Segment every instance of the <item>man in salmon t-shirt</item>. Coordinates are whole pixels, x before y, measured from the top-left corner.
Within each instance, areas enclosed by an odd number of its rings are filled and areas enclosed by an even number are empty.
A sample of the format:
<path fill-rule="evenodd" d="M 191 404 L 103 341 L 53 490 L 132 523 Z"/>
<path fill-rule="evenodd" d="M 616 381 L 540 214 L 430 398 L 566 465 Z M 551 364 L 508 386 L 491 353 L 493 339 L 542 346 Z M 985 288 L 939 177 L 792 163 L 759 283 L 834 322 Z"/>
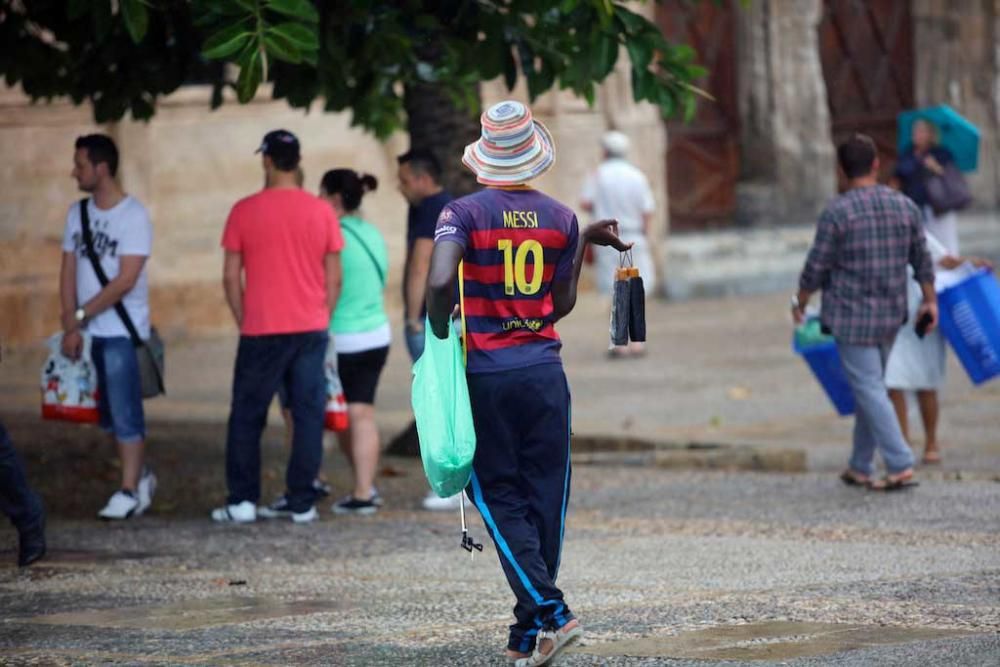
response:
<path fill-rule="evenodd" d="M 236 203 L 230 213 L 221 242 L 225 252 L 224 282 L 227 301 L 241 332 L 234 372 L 231 409 L 226 442 L 226 470 L 228 493 L 226 505 L 211 512 L 217 522 L 249 523 L 256 520 L 256 508 L 260 495 L 260 439 L 272 398 L 281 383 L 286 381 L 294 424 L 293 444 L 286 474 L 287 515 L 299 524 L 317 519 L 315 480 L 321 465 L 326 386 L 323 365 L 328 342 L 328 324 L 339 294 L 341 275 L 339 253 L 344 244 L 338 220 L 329 204 L 301 189 L 296 182 L 301 153 L 297 138 L 286 130 L 269 131 L 259 148 L 265 176 L 265 189 Z"/>

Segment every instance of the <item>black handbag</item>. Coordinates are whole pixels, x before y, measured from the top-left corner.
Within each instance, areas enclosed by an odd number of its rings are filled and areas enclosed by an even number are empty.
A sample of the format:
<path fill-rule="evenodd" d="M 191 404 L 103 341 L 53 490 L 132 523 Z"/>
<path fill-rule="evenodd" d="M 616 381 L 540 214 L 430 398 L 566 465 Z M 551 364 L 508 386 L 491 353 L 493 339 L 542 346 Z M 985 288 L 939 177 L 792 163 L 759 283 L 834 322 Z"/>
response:
<path fill-rule="evenodd" d="M 929 202 L 936 214 L 964 209 L 972 202 L 972 197 L 965 178 L 953 164 L 946 164 L 943 174 L 932 174 L 926 178 L 925 183 Z"/>
<path fill-rule="evenodd" d="M 151 327 L 150 338 L 146 342 L 141 339 L 123 303 L 119 301 L 113 307 L 126 328 L 136 351 L 140 375 L 142 394 L 142 398 L 151 398 L 166 393 L 164 384 L 165 346 L 155 327 Z M 84 197 L 79 203 L 83 239 L 86 253 L 98 279 L 102 286 L 107 286 L 109 280 L 101 265 L 94 247 L 87 206 L 89 199 Z"/>

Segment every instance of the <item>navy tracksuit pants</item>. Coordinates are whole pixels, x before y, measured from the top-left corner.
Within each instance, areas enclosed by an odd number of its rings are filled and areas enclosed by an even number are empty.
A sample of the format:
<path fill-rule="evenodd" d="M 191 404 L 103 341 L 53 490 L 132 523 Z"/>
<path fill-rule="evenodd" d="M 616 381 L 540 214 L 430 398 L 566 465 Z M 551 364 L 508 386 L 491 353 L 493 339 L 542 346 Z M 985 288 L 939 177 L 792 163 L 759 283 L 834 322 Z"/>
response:
<path fill-rule="evenodd" d="M 468 383 L 477 439 L 471 482 L 466 491 L 477 507 L 495 544 L 504 573 L 517 599 L 514 611 L 516 622 L 510 628 L 508 648 L 523 652 L 531 652 L 539 629 L 556 629 L 574 618 L 555 582 L 558 574 L 570 480 L 570 393 L 561 364 L 552 363 L 502 372 L 468 374 Z"/>

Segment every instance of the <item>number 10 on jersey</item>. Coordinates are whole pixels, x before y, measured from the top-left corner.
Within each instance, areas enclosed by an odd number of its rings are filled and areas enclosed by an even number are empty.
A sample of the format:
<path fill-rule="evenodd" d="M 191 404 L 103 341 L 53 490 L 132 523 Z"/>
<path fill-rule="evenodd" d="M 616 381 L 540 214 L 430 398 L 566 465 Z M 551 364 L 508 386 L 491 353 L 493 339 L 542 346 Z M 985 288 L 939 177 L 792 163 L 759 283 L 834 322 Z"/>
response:
<path fill-rule="evenodd" d="M 542 245 L 536 240 L 525 240 L 515 248 L 511 239 L 501 239 L 497 241 L 498 250 L 503 253 L 504 267 L 504 290 L 506 295 L 514 295 L 516 290 L 525 295 L 533 295 L 540 290 L 543 276 L 544 264 L 544 253 Z M 530 282 L 527 278 L 526 265 L 530 254 L 533 267 Z"/>

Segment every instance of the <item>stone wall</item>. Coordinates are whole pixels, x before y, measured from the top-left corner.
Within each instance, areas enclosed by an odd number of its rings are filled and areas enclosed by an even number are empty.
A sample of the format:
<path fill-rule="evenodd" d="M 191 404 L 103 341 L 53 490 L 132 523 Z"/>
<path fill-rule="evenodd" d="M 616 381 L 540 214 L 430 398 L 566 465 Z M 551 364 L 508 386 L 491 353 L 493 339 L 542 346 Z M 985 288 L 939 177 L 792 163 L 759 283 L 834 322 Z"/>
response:
<path fill-rule="evenodd" d="M 757 0 L 738 7 L 738 76 L 742 149 L 741 182 L 738 186 L 738 215 L 741 223 L 758 224 L 796 222 L 814 217 L 835 190 L 835 163 L 825 85 L 820 59 L 817 30 L 822 14 L 822 0 L 801 0 L 791 3 L 780 0 Z"/>
<path fill-rule="evenodd" d="M 307 189 L 316 192 L 321 174 L 330 167 L 347 166 L 374 174 L 379 180 L 379 190 L 365 198 L 364 215 L 381 229 L 390 249 L 389 308 L 399 310 L 399 283 L 404 253 L 406 204 L 396 190 L 396 157 L 409 146 L 406 136 L 399 133 L 383 144 L 351 125 L 349 114 L 292 111 L 282 102 L 266 101 L 266 90 L 245 107 L 230 102 L 214 112 L 209 110 L 209 89 L 190 86 L 165 99 L 150 123 L 123 122 L 103 127 L 93 125 L 89 107 L 74 107 L 66 102 L 32 105 L 15 89 L 0 89 L 0 140 L 4 158 L 0 163 L 0 304 L 0 340 L 7 344 L 35 344 L 58 328 L 58 278 L 61 238 L 67 207 L 81 196 L 70 176 L 74 138 L 98 130 L 115 136 L 122 154 L 120 176 L 125 189 L 143 201 L 151 211 L 154 227 L 154 252 L 149 264 L 154 320 L 168 336 L 234 331 L 222 292 L 220 238 L 227 213 L 234 202 L 260 188 L 262 181 L 260 158 L 253 153 L 265 131 L 283 126 L 300 136 Z M 568 204 L 576 205 L 583 177 L 600 160 L 599 137 L 610 125 L 627 132 L 642 149 L 638 159 L 649 175 L 661 211 L 666 211 L 663 171 L 664 131 L 655 110 L 620 101 L 631 99 L 627 76 L 619 71 L 601 94 L 601 103 L 594 109 L 564 93 L 547 94 L 533 105 L 539 119 L 550 127 L 557 143 L 557 165 L 537 186 Z M 486 104 L 509 96 L 501 84 L 487 84 L 482 92 Z M 523 90 L 513 95 L 525 100 Z"/>
<path fill-rule="evenodd" d="M 1000 208 L 1000 0 L 913 0 L 913 9 L 916 50 L 916 95 L 918 106 L 949 104 L 978 126 L 982 133 L 979 170 L 969 176 L 977 208 Z"/>

